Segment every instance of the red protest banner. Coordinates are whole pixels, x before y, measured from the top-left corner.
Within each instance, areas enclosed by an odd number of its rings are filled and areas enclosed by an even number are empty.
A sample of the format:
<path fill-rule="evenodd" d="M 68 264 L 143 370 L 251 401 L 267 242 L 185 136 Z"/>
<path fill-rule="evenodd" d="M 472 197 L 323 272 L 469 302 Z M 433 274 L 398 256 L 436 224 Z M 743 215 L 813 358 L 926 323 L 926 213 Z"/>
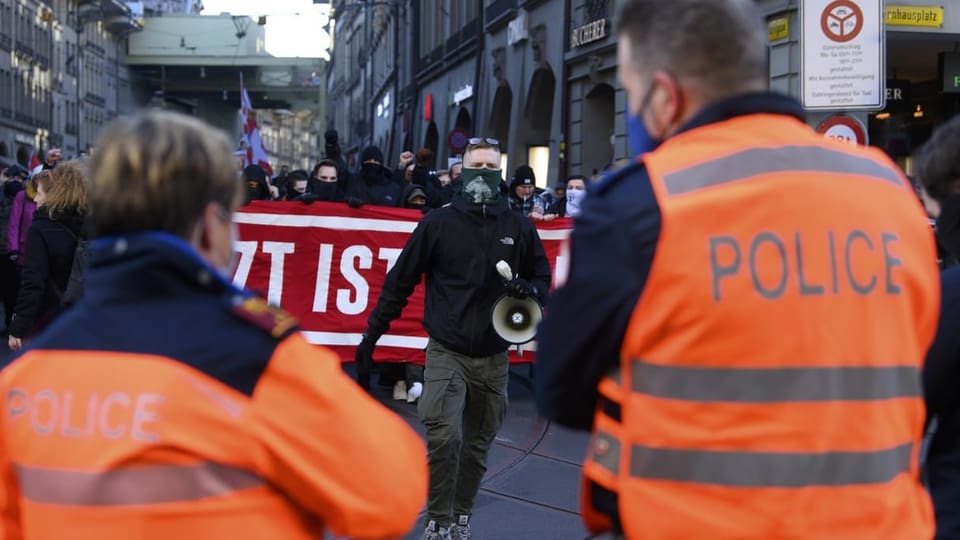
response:
<path fill-rule="evenodd" d="M 338 353 L 343 361 L 352 361 L 355 347 L 360 341 L 369 314 L 375 307 L 386 276 L 422 215 L 419 211 L 375 206 L 354 209 L 342 203 L 315 203 L 255 201 L 237 212 L 234 219 L 238 225 L 240 240 L 237 244 L 239 258 L 233 282 L 262 294 L 272 304 L 280 306 L 298 318 L 305 337 L 313 343 L 329 346 Z M 422 325 L 424 293 L 422 284 L 415 290 L 401 316 L 378 342 L 376 361 L 423 363 L 427 337 Z M 556 281 L 565 279 L 567 250 L 565 241 L 573 225 L 568 218 L 537 224 Z M 512 351 L 513 361 L 532 361 L 534 343 L 524 345 L 522 358 Z"/>

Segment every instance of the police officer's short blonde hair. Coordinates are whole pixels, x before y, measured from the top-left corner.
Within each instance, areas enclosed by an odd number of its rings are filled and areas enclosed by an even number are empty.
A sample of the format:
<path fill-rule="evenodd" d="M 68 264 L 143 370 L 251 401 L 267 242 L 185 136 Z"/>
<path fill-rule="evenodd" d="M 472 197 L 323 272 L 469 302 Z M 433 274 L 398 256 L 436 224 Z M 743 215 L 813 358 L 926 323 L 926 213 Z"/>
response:
<path fill-rule="evenodd" d="M 101 236 L 148 231 L 162 231 L 189 238 L 209 202 L 219 203 L 228 213 L 239 199 L 243 185 L 239 176 L 229 140 L 224 133 L 192 117 L 170 112 L 151 111 L 117 119 L 107 127 L 96 143 L 96 149 L 90 161 L 91 187 L 90 195 L 91 225 L 95 234 Z"/>

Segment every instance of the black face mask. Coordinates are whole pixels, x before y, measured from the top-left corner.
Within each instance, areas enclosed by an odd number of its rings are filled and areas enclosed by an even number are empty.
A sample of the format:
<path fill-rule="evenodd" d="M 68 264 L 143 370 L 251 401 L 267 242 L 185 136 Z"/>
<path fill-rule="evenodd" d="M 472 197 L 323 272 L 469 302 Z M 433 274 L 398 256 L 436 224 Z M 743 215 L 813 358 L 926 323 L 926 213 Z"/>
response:
<path fill-rule="evenodd" d="M 361 175 L 364 180 L 368 182 L 374 182 L 379 180 L 381 176 L 382 165 L 375 163 L 363 163 L 361 166 Z"/>
<path fill-rule="evenodd" d="M 315 190 L 319 200 L 324 201 L 333 201 L 337 192 L 337 184 L 334 182 L 317 182 L 315 186 Z"/>
<path fill-rule="evenodd" d="M 937 221 L 937 236 L 941 243 L 949 252 L 955 258 L 960 257 L 960 194 L 955 194 L 947 198 L 941 205 L 941 211 Z"/>

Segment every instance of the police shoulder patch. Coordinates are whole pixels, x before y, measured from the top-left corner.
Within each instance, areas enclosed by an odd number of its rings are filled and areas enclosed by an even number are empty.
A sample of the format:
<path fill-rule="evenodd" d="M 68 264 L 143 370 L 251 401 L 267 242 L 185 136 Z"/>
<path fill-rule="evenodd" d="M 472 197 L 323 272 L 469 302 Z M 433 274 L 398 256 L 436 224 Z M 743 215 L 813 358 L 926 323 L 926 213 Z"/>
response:
<path fill-rule="evenodd" d="M 266 332 L 275 338 L 281 339 L 297 329 L 298 321 L 293 315 L 279 308 L 269 305 L 263 298 L 257 297 L 244 298 L 238 297 L 234 299 L 231 311 L 238 318 Z"/>

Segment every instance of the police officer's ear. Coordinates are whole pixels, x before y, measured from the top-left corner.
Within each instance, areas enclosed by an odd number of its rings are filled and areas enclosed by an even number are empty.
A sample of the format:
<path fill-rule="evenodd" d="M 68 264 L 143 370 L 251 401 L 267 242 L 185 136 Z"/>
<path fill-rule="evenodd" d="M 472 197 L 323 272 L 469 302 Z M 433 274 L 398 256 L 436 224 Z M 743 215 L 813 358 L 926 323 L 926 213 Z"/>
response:
<path fill-rule="evenodd" d="M 656 70 L 652 75 L 649 91 L 647 111 L 649 122 L 648 126 L 651 136 L 658 140 L 664 140 L 678 131 L 697 108 L 692 102 L 696 100 L 685 86 L 671 73 L 661 70 Z"/>
<path fill-rule="evenodd" d="M 233 256 L 234 227 L 231 212 L 219 203 L 210 201 L 204 208 L 199 219 L 194 227 L 191 243 L 201 256 L 211 265 L 226 272 L 230 270 Z"/>

